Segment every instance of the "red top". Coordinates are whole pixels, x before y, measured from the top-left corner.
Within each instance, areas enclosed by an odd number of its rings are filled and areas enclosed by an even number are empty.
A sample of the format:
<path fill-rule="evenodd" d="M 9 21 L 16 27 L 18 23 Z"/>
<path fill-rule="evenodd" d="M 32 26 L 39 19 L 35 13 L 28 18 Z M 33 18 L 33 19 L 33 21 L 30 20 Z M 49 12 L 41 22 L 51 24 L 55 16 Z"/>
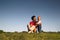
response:
<path fill-rule="evenodd" d="M 31 20 L 30 25 L 36 25 L 36 21 L 32 21 Z"/>

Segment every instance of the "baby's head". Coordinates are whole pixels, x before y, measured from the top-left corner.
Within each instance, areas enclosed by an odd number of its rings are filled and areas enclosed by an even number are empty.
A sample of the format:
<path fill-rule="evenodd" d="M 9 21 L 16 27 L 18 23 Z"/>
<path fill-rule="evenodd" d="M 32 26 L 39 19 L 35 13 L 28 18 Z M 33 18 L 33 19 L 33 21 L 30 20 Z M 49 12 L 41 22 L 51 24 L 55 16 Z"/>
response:
<path fill-rule="evenodd" d="M 41 19 L 40 15 L 39 17 L 38 15 L 38 21 L 42 20 Z"/>

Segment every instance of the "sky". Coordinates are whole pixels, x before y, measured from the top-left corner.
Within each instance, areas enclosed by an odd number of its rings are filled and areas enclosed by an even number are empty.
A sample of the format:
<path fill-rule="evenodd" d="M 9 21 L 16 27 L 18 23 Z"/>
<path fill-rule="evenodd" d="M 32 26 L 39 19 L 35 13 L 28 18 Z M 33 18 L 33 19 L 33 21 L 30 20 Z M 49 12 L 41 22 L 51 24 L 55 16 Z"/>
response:
<path fill-rule="evenodd" d="M 55 31 L 54 32 L 60 31 L 60 0 L 0 0 L 0 30 L 3 30 L 8 32 L 12 32 L 16 31 L 20 32 L 23 31 L 27 31 L 27 25 L 31 20 L 31 16 L 35 15 L 37 19 L 38 16 L 41 16 L 42 26 L 42 30 L 45 31 L 53 31 L 51 32 Z"/>

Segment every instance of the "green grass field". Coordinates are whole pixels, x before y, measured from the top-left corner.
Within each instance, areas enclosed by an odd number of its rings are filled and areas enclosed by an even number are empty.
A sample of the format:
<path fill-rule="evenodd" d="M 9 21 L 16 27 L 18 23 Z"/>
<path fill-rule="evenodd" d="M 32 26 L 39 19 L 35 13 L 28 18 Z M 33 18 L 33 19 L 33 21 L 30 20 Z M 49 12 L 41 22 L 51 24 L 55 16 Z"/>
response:
<path fill-rule="evenodd" d="M 31 34 L 27 33 L 21 32 L 20 33 L 16 32 L 2 32 L 4 33 L 0 33 L 0 40 L 60 40 L 60 33 L 51 33 L 47 32 L 43 33 L 45 32 L 37 33 L 29 33 Z"/>

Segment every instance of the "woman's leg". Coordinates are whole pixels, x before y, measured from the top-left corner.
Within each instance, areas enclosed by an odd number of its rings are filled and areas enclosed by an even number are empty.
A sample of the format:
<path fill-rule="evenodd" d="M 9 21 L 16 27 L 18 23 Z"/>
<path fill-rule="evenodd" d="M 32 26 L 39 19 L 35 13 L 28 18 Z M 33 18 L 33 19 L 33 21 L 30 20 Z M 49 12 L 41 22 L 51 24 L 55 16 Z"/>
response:
<path fill-rule="evenodd" d="M 36 30 L 35 26 L 33 26 L 29 28 L 31 30 L 27 33 L 33 33 L 33 31 L 36 32 Z"/>
<path fill-rule="evenodd" d="M 30 25 L 27 25 L 28 33 L 30 31 L 29 26 Z"/>
<path fill-rule="evenodd" d="M 37 32 L 37 28 L 36 28 L 32 31 Z"/>

